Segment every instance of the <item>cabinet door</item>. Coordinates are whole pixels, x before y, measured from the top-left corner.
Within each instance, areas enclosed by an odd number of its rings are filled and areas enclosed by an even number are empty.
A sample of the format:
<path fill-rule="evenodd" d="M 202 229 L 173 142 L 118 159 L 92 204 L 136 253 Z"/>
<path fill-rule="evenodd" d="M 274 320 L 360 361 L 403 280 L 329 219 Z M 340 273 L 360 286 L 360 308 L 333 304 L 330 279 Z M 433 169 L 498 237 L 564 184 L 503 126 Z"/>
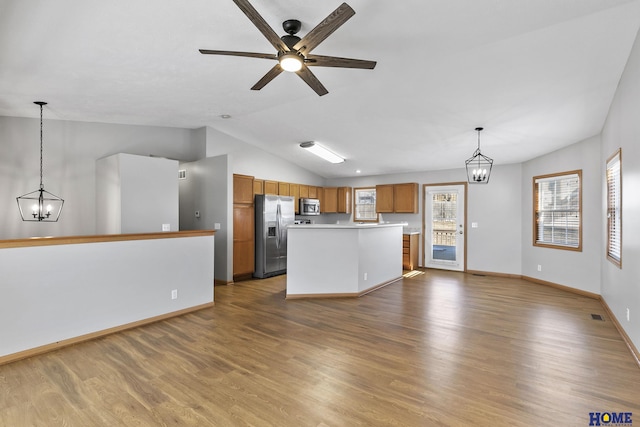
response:
<path fill-rule="evenodd" d="M 234 205 L 233 212 L 233 273 L 234 279 L 246 276 L 250 276 L 254 273 L 255 252 L 254 233 L 255 235 L 254 216 L 254 209 L 253 205 Z"/>
<path fill-rule="evenodd" d="M 415 183 L 394 184 L 394 211 L 397 213 L 418 213 L 418 184 Z"/>
<path fill-rule="evenodd" d="M 290 194 L 290 184 L 285 182 L 279 182 L 278 185 L 278 195 L 285 196 L 289 196 Z"/>
<path fill-rule="evenodd" d="M 239 175 L 235 174 L 233 176 L 233 200 L 234 204 L 238 203 L 245 204 L 253 204 L 253 194 L 254 176 Z"/>
<path fill-rule="evenodd" d="M 323 197 L 320 204 L 321 211 L 325 213 L 338 213 L 338 188 L 334 187 L 330 188 L 323 188 Z"/>
<path fill-rule="evenodd" d="M 302 198 L 309 198 L 309 187 L 310 186 L 301 184 L 300 186 L 300 190 L 299 197 Z"/>
<path fill-rule="evenodd" d="M 260 179 L 254 179 L 253 189 L 254 195 L 259 194 L 264 194 L 264 180 Z"/>
<path fill-rule="evenodd" d="M 300 185 L 291 183 L 290 186 L 290 196 L 294 197 L 294 210 L 296 214 L 299 214 L 299 205 L 298 201 L 300 197 Z"/>
<path fill-rule="evenodd" d="M 309 186 L 308 191 L 309 192 L 308 197 L 313 199 L 318 198 L 318 188 L 313 186 Z"/>
<path fill-rule="evenodd" d="M 264 194 L 278 195 L 278 182 L 274 181 L 265 180 L 264 183 Z"/>
<path fill-rule="evenodd" d="M 351 214 L 352 198 L 352 187 L 339 187 L 337 190 L 337 213 L 344 213 Z"/>
<path fill-rule="evenodd" d="M 387 185 L 376 185 L 376 212 L 381 213 L 394 213 L 394 184 L 389 184 Z"/>

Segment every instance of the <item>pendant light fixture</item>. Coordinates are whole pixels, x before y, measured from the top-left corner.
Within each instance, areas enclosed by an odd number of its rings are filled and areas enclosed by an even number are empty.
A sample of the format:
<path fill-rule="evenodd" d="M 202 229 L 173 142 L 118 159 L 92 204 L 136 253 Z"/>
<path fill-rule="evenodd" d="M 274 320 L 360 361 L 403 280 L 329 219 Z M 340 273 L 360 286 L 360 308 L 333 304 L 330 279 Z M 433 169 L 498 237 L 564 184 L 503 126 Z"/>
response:
<path fill-rule="evenodd" d="M 488 184 L 493 162 L 494 160 L 482 154 L 480 150 L 480 132 L 484 129 L 481 127 L 474 128 L 478 133 L 478 146 L 471 158 L 467 159 L 465 163 L 467 172 L 468 182 L 474 184 Z"/>
<path fill-rule="evenodd" d="M 33 103 L 40 106 L 40 185 L 39 189 L 16 198 L 21 216 L 23 221 L 57 222 L 64 204 L 64 200 L 46 191 L 43 184 L 43 107 L 47 102 L 37 101 Z"/>

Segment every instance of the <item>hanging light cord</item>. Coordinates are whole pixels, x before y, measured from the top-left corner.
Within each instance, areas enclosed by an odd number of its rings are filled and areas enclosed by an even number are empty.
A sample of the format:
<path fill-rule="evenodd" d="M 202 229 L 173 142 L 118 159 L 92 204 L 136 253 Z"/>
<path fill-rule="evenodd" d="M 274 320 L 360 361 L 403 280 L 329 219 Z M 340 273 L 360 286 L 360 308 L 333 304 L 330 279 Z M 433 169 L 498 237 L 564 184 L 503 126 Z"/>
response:
<path fill-rule="evenodd" d="M 43 189 L 43 106 L 44 105 L 40 104 L 40 189 Z"/>

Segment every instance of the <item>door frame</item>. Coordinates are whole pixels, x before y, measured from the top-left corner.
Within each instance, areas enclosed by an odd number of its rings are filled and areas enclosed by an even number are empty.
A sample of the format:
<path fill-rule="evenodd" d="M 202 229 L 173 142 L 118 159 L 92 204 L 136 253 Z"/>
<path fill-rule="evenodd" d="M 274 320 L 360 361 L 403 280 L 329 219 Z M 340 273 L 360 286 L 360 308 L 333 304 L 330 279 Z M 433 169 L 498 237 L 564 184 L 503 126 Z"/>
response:
<path fill-rule="evenodd" d="M 464 196 L 464 234 L 463 232 L 464 240 L 464 248 L 463 252 L 464 260 L 462 270 L 462 272 L 467 272 L 467 234 L 468 225 L 467 227 L 468 217 L 467 213 L 468 211 L 468 181 L 462 181 L 460 182 L 449 182 L 439 183 L 423 184 L 422 191 L 422 213 L 423 211 L 422 220 L 422 224 L 423 236 L 421 244 L 422 254 L 422 265 L 427 269 L 426 254 L 426 237 L 427 200 L 426 195 L 428 187 L 443 187 L 455 185 L 458 186 L 463 186 Z M 450 270 L 454 272 L 458 270 Z"/>

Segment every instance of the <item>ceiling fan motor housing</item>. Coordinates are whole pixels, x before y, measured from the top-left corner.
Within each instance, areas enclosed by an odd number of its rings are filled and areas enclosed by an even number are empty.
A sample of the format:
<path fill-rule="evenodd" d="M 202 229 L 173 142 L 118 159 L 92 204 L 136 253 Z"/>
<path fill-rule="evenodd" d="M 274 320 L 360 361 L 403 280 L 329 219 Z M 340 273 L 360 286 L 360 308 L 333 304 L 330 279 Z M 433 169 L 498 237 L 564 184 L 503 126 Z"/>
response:
<path fill-rule="evenodd" d="M 298 20 L 294 19 L 290 19 L 285 21 L 284 21 L 282 25 L 285 32 L 291 35 L 293 35 L 299 32 L 301 28 L 301 22 Z"/>
<path fill-rule="evenodd" d="M 281 39 L 289 48 L 289 49 L 293 50 L 293 46 L 294 46 L 301 40 L 298 36 L 292 35 L 282 35 Z"/>

